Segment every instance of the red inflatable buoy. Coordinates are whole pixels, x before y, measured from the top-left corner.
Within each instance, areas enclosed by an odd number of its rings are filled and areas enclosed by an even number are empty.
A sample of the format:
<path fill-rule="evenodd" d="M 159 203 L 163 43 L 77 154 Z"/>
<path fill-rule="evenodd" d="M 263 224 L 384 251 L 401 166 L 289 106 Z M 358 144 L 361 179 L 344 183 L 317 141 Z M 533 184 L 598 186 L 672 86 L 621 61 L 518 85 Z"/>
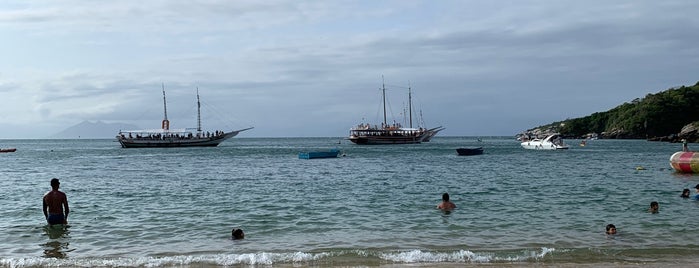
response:
<path fill-rule="evenodd" d="M 679 172 L 686 173 L 699 173 L 699 152 L 688 152 L 680 151 L 682 152 L 677 152 L 673 154 L 670 158 L 670 164 L 672 168 Z"/>

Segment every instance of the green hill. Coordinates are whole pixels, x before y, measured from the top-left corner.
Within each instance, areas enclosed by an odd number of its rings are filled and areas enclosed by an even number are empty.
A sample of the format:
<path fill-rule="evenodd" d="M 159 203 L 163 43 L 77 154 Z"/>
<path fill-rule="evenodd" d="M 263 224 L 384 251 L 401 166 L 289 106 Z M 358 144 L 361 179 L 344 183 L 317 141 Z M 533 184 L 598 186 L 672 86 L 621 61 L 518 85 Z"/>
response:
<path fill-rule="evenodd" d="M 528 130 L 527 133 L 560 132 L 564 137 L 575 138 L 582 138 L 594 133 L 604 138 L 645 139 L 663 139 L 676 137 L 686 125 L 699 120 L 699 82 L 693 86 L 673 88 L 654 94 L 648 94 L 643 98 L 635 99 L 629 103 L 625 103 L 605 112 L 597 112 L 585 117 L 564 120 Z"/>

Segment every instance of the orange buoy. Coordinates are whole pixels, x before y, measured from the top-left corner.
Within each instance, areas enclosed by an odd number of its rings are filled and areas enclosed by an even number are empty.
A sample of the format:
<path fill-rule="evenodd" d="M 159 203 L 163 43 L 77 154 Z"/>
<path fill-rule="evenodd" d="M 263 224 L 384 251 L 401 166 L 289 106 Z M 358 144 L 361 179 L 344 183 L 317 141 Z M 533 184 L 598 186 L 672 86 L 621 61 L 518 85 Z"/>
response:
<path fill-rule="evenodd" d="M 670 164 L 672 168 L 679 172 L 686 173 L 699 173 L 699 152 L 688 152 L 680 151 L 682 152 L 677 152 L 673 154 L 670 158 Z"/>

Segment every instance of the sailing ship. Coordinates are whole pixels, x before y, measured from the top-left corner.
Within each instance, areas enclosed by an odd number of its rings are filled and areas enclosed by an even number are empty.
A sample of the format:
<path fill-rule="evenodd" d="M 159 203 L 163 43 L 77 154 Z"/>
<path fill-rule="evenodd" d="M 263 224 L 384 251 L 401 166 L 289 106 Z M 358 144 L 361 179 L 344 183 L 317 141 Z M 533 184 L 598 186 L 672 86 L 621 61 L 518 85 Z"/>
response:
<path fill-rule="evenodd" d="M 421 127 L 413 128 L 412 109 L 412 100 L 410 86 L 408 89 L 409 109 L 409 127 L 404 127 L 399 123 L 388 124 L 386 117 L 386 92 L 385 83 L 382 83 L 383 121 L 381 126 L 361 123 L 357 126 L 350 129 L 349 140 L 356 144 L 364 145 L 387 144 L 414 144 L 423 142 L 427 142 L 445 127 L 438 127 L 430 129 L 426 129 Z"/>
<path fill-rule="evenodd" d="M 201 124 L 201 107 L 199 93 L 197 87 L 197 128 L 169 129 L 170 123 L 167 117 L 167 105 L 164 86 L 163 83 L 163 91 L 164 117 L 160 129 L 134 130 L 120 131 L 116 137 L 123 148 L 171 147 L 213 147 L 217 146 L 224 141 L 238 135 L 239 133 L 253 128 L 253 127 L 227 132 L 222 131 L 206 132 L 202 131 Z"/>

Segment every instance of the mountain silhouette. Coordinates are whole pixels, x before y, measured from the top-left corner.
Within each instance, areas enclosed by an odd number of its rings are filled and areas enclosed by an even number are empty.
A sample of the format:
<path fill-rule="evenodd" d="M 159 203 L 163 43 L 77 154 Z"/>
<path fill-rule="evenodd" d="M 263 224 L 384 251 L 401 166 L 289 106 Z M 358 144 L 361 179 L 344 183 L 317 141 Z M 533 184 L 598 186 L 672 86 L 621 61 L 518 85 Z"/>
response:
<path fill-rule="evenodd" d="M 87 121 L 82 122 L 50 136 L 49 138 L 56 139 L 76 139 L 80 138 L 89 139 L 97 139 L 114 138 L 120 130 L 125 130 L 140 129 L 136 125 L 120 123 L 107 123 L 100 121 L 93 122 Z"/>

